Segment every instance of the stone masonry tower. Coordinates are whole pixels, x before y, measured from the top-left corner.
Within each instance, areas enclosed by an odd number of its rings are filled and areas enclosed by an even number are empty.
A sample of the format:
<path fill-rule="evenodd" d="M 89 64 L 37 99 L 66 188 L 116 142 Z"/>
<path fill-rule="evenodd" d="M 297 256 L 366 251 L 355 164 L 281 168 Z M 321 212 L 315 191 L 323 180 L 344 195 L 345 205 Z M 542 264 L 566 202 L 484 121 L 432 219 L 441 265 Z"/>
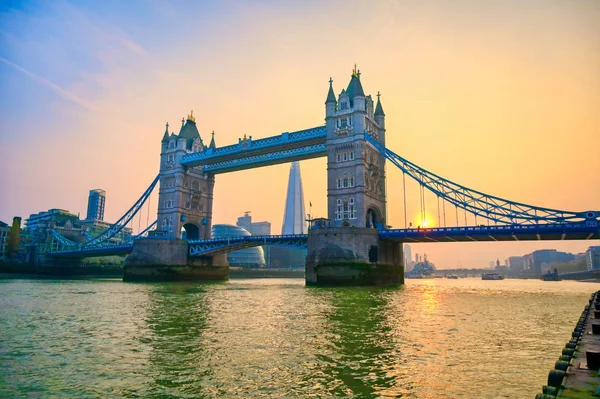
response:
<path fill-rule="evenodd" d="M 179 134 L 169 133 L 167 125 L 161 144 L 160 183 L 157 225 L 157 230 L 165 231 L 172 238 L 182 238 L 182 228 L 184 231 L 187 239 L 210 239 L 214 182 L 214 175 L 203 173 L 202 168 L 184 168 L 180 163 L 182 157 L 188 153 L 201 151 L 205 148 L 196 125 L 194 116 L 191 112 L 186 121 L 182 119 L 182 124 Z"/>
<path fill-rule="evenodd" d="M 307 255 L 305 276 L 307 285 L 387 285 L 402 284 L 404 280 L 403 257 L 402 247 L 399 243 L 380 239 L 378 230 L 386 228 L 385 159 L 365 138 L 366 133 L 385 145 L 385 117 L 379 96 L 376 105 L 370 95 L 365 95 L 360 79 L 360 73 L 355 66 L 348 86 L 336 99 L 331 80 L 326 102 L 326 122 L 327 136 L 326 140 L 328 184 L 328 221 L 316 220 L 308 231 Z"/>
<path fill-rule="evenodd" d="M 385 146 L 385 115 L 378 95 L 376 107 L 370 95 L 365 96 L 360 78 L 360 72 L 355 66 L 348 87 L 342 91 L 336 100 L 331 81 L 326 101 L 327 153 L 328 177 L 328 216 L 334 226 L 343 227 L 359 227 L 370 228 L 385 227 L 386 221 L 385 171 L 385 158 L 365 140 L 364 133 L 371 135 Z"/>

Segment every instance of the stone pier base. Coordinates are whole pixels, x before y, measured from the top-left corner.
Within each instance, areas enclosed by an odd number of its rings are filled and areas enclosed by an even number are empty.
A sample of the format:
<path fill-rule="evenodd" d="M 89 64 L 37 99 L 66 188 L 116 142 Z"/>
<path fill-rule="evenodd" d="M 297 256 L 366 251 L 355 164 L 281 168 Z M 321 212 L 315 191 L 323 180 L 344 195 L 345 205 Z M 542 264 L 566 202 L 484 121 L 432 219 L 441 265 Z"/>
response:
<path fill-rule="evenodd" d="M 186 240 L 158 238 L 144 238 L 135 241 L 132 253 L 125 260 L 123 281 L 204 281 L 227 280 L 229 276 L 229 268 L 226 255 L 219 255 L 212 257 L 203 257 L 192 260 L 188 258 L 188 245 Z"/>
<path fill-rule="evenodd" d="M 308 234 L 308 254 L 306 264 L 306 285 L 321 286 L 344 286 L 399 285 L 404 283 L 403 249 L 400 243 L 379 240 L 378 230 L 373 229 L 346 227 L 311 228 Z"/>

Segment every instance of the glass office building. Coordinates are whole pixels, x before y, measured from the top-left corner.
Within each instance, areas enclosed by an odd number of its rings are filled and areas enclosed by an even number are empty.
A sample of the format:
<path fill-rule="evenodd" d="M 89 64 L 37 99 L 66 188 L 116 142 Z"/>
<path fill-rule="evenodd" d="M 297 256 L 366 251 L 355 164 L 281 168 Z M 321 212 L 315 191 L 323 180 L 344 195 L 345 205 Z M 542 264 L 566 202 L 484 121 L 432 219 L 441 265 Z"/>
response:
<path fill-rule="evenodd" d="M 264 267 L 266 263 L 265 264 L 264 250 L 260 247 L 254 247 L 227 253 L 229 265 L 235 267 L 247 267 L 249 268 Z M 238 226 L 226 224 L 216 224 L 212 226 L 212 238 L 215 239 L 233 237 L 242 237 L 252 235 L 245 229 Z"/>
<path fill-rule="evenodd" d="M 104 220 L 104 214 L 106 194 L 105 190 L 98 189 L 90 190 L 88 201 L 88 206 L 87 211 L 86 220 Z"/>

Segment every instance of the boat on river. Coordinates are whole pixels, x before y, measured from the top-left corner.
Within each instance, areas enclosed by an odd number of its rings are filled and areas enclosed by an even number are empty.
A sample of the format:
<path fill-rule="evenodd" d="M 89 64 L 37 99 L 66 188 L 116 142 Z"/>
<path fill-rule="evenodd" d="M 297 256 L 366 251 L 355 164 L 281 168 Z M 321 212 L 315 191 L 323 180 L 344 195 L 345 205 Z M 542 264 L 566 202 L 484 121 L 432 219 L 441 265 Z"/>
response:
<path fill-rule="evenodd" d="M 485 273 L 483 274 L 482 275 L 482 280 L 504 280 L 505 276 L 501 275 L 497 273 Z"/>

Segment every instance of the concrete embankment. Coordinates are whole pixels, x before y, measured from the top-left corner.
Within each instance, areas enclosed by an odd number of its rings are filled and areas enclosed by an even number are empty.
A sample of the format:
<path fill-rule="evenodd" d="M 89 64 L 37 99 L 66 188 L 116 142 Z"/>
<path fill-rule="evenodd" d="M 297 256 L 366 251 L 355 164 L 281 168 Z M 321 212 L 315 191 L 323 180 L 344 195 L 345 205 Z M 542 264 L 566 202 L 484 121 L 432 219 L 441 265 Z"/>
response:
<path fill-rule="evenodd" d="M 573 331 L 571 340 L 566 344 L 559 358 L 555 364 L 555 369 L 549 372 L 547 385 L 543 386 L 542 393 L 537 394 L 536 399 L 572 398 L 571 399 L 600 397 L 600 290 L 592 295 Z"/>

